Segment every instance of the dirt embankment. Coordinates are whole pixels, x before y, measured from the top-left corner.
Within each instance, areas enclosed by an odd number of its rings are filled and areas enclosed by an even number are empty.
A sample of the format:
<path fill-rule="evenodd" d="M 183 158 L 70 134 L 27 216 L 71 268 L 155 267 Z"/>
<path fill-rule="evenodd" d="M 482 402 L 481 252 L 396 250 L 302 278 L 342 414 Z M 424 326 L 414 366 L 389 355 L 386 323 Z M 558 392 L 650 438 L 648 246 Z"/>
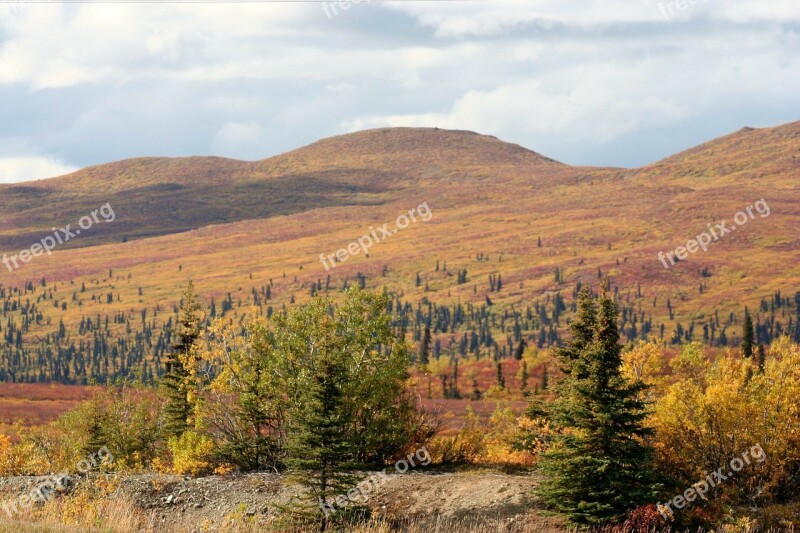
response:
<path fill-rule="evenodd" d="M 563 531 L 560 520 L 540 515 L 541 507 L 532 495 L 537 479 L 529 474 L 512 475 L 488 471 L 455 472 L 415 472 L 382 476 L 365 504 L 375 516 L 385 517 L 392 522 L 413 521 L 416 525 L 430 523 L 433 531 L 436 523 L 444 520 L 451 524 L 464 524 L 458 530 L 469 531 L 478 524 L 491 524 L 491 530 L 514 532 L 548 532 Z M 269 472 L 234 476 L 215 476 L 195 479 L 176 476 L 151 474 L 122 476 L 110 480 L 116 489 L 110 497 L 132 500 L 138 508 L 152 516 L 152 523 L 159 531 L 216 531 L 235 521 L 245 519 L 269 522 L 301 494 L 301 489 L 283 476 Z M 0 478 L 1 506 L 7 499 L 31 491 L 43 478 Z"/>

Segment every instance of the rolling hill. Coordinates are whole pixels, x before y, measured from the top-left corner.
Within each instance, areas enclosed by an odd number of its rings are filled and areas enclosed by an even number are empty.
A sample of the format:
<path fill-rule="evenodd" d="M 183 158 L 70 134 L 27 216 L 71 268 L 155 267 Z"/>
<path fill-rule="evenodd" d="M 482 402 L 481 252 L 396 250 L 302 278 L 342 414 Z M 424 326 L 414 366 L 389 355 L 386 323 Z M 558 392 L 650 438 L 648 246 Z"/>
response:
<path fill-rule="evenodd" d="M 558 342 L 565 330 L 577 285 L 599 286 L 600 277 L 609 277 L 621 307 L 625 341 L 656 335 L 675 342 L 698 340 L 716 346 L 736 346 L 745 306 L 756 316 L 759 340 L 766 343 L 782 331 L 799 336 L 800 244 L 796 229 L 800 220 L 800 122 L 772 128 L 742 130 L 639 169 L 571 167 L 516 145 L 471 132 L 408 128 L 377 129 L 330 138 L 282 155 L 250 163 L 219 158 L 136 159 L 88 168 L 64 177 L 0 187 L 0 254 L 16 254 L 50 233 L 108 202 L 117 214 L 112 224 L 101 221 L 48 256 L 40 255 L 11 273 L 0 264 L 0 377 L 6 381 L 82 381 L 120 375 L 154 376 L 169 340 L 172 313 L 187 280 L 193 279 L 213 315 L 238 320 L 254 306 L 268 314 L 326 291 L 335 294 L 348 284 L 387 288 L 396 295 L 396 310 L 415 342 L 426 325 L 433 330 L 437 353 L 454 357 L 509 357 L 521 340 L 544 347 Z M 666 269 L 661 259 L 723 219 L 733 226 L 734 215 L 750 206 L 751 216 L 733 231 Z M 332 265 L 331 256 L 386 223 L 389 231 L 379 242 Z M 398 227 L 398 216 L 426 205 L 432 216 Z M 763 200 L 769 215 L 754 211 L 754 203 Z"/>

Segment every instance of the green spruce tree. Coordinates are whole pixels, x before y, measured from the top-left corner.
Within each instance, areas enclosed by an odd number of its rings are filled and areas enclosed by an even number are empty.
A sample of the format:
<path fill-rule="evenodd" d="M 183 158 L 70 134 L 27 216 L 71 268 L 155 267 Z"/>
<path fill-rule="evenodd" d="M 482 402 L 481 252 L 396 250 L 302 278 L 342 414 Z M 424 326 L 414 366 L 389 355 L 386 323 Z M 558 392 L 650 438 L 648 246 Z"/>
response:
<path fill-rule="evenodd" d="M 502 367 L 501 362 L 498 360 L 496 363 L 497 385 L 500 389 L 505 389 L 505 385 L 506 385 Z"/>
<path fill-rule="evenodd" d="M 84 454 L 88 456 L 96 453 L 104 446 L 108 445 L 106 431 L 108 423 L 107 413 L 103 401 L 104 395 L 97 391 L 95 391 L 89 406 L 88 426 L 86 431 L 87 437 L 85 445 L 83 449 Z"/>
<path fill-rule="evenodd" d="M 164 429 L 165 437 L 178 437 L 186 431 L 193 415 L 192 392 L 189 379 L 190 375 L 189 370 L 186 366 L 186 360 L 195 342 L 200 337 L 200 309 L 194 289 L 193 283 L 190 281 L 183 295 L 179 312 L 178 325 L 176 332 L 177 341 L 166 357 L 166 371 L 161 380 L 161 385 L 165 398 L 163 409 Z"/>
<path fill-rule="evenodd" d="M 641 393 L 646 387 L 641 383 L 630 383 L 621 374 L 620 368 L 622 363 L 617 322 L 618 311 L 615 303 L 606 292 L 597 300 L 584 288 L 578 297 L 578 314 L 571 326 L 572 340 L 556 353 L 565 378 L 557 385 L 558 397 L 550 407 L 550 419 L 559 431 L 550 450 L 541 456 L 541 465 L 545 478 L 537 492 L 551 506 L 568 517 L 574 523 L 584 525 L 601 524 L 622 518 L 627 511 L 645 503 L 655 501 L 660 488 L 651 465 L 651 451 L 644 443 L 644 438 L 652 433 L 642 425 L 647 414 Z"/>
<path fill-rule="evenodd" d="M 354 473 L 356 451 L 351 433 L 352 422 L 347 411 L 342 386 L 347 380 L 347 372 L 341 360 L 323 354 L 307 383 L 307 387 L 297 401 L 291 420 L 287 449 L 287 465 L 294 470 L 294 476 L 308 489 L 313 500 L 311 509 L 296 508 L 302 513 L 319 519 L 320 531 L 324 531 L 329 523 L 339 517 L 342 512 L 349 514 L 352 509 L 337 506 L 337 497 L 344 495 L 357 484 L 359 479 Z"/>
<path fill-rule="evenodd" d="M 523 360 L 521 364 L 520 377 L 521 381 L 520 388 L 523 395 L 527 396 L 529 392 L 528 387 L 529 374 L 527 366 L 527 361 Z"/>
<path fill-rule="evenodd" d="M 357 482 L 356 467 L 385 465 L 410 445 L 417 446 L 423 443 L 409 442 L 409 436 L 420 432 L 414 397 L 406 389 L 410 360 L 407 344 L 392 331 L 391 316 L 386 312 L 388 297 L 353 288 L 348 290 L 344 302 L 335 307 L 330 299 L 317 297 L 308 304 L 274 319 L 273 342 L 282 365 L 278 373 L 284 377 L 287 403 L 287 465 L 291 467 L 294 475 L 307 489 L 306 494 L 295 508 L 297 512 L 318 519 L 323 530 L 333 518 L 347 517 L 358 510 L 361 501 L 348 500 L 347 495 Z"/>
<path fill-rule="evenodd" d="M 748 311 L 745 309 L 745 317 L 743 326 L 742 349 L 743 356 L 747 358 L 752 358 L 754 351 L 754 346 L 755 340 L 754 329 L 752 319 Z"/>
<path fill-rule="evenodd" d="M 419 366 L 424 369 L 429 363 L 431 340 L 431 332 L 429 327 L 425 327 L 422 341 L 420 350 L 419 361 Z"/>

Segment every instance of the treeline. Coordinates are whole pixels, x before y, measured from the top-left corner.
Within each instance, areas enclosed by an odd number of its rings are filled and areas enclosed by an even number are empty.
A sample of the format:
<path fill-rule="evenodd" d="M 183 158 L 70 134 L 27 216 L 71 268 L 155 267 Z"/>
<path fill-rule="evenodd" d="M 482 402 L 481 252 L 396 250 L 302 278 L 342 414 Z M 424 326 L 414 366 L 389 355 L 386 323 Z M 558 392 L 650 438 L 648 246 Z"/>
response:
<path fill-rule="evenodd" d="M 43 279 L 20 288 L 0 287 L 0 382 L 57 382 L 67 384 L 105 383 L 131 378 L 153 385 L 166 370 L 165 361 L 172 342 L 172 332 L 178 317 L 178 306 L 143 308 L 134 312 L 117 310 L 103 313 L 97 309 L 122 303 L 119 291 L 114 289 L 112 272 L 108 272 L 109 288 L 101 288 L 97 279 L 93 284 L 66 282 L 50 285 Z M 479 291 L 480 282 L 471 280 L 465 267 L 452 274 L 437 263 L 435 274 L 453 275 L 456 284 L 473 283 L 474 295 L 485 294 L 484 301 L 442 304 L 424 296 L 412 302 L 399 293 L 391 294 L 387 304 L 393 331 L 418 344 L 427 329 L 431 334 L 431 358 L 500 360 L 517 356 L 525 345 L 542 349 L 561 345 L 569 321 L 574 317 L 580 282 L 569 290 L 555 273 L 559 288 L 526 305 L 497 305 L 492 299 L 510 289 L 500 273 L 490 275 L 486 287 Z M 674 320 L 682 299 L 648 297 L 640 284 L 631 289 L 611 288 L 610 293 L 620 309 L 620 331 L 623 342 L 632 343 L 655 336 L 675 345 L 699 341 L 714 348 L 735 347 L 741 343 L 741 324 L 745 315 L 752 315 L 756 343 L 768 345 L 784 333 L 800 343 L 800 291 L 785 297 L 780 291 L 763 298 L 757 308 L 723 316 L 718 312 L 686 322 Z M 252 307 L 265 317 L 287 312 L 286 297 L 278 304 L 273 279 L 249 289 L 248 298 L 235 298 L 229 293 L 218 301 L 213 298 L 204 305 L 205 326 L 217 318 L 232 318 L 242 330 L 244 317 Z M 344 279 L 338 286 L 329 278 L 297 285 L 296 291 L 308 290 L 310 294 L 337 297 L 350 286 L 365 288 L 371 280 L 359 272 L 354 280 Z M 82 316 L 77 324 L 64 317 L 78 313 Z M 666 316 L 670 322 L 659 322 L 654 316 Z M 90 303 L 92 314 L 80 312 Z M 132 282 L 130 275 L 115 280 Z M 417 285 L 423 285 L 422 277 L 417 273 Z M 293 295 L 287 300 L 290 308 L 295 300 Z M 141 298 L 130 307 L 140 306 Z"/>

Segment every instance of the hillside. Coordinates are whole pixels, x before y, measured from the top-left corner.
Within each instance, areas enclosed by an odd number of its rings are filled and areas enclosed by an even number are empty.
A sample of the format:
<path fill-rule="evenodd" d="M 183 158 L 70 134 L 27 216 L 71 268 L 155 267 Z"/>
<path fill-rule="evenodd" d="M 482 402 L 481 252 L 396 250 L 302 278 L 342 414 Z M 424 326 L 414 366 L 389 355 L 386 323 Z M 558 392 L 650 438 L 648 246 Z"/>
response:
<path fill-rule="evenodd" d="M 68 243 L 65 247 L 78 247 L 176 233 L 209 225 L 264 218 L 303 212 L 313 208 L 349 205 L 377 205 L 397 197 L 396 193 L 419 185 L 421 179 L 473 181 L 499 171 L 505 179 L 536 173 L 547 178 L 557 176 L 562 165 L 523 148 L 469 132 L 423 129 L 382 129 L 341 136 L 324 140 L 286 154 L 255 162 L 246 162 L 215 157 L 149 158 L 132 159 L 87 168 L 66 176 L 17 185 L 0 185 L 0 199 L 5 208 L 0 216 L 0 252 L 23 247 L 49 233 L 49 228 L 77 220 L 99 206 L 109 202 L 120 217 L 113 226 L 100 226 L 88 237 Z"/>
<path fill-rule="evenodd" d="M 598 278 L 608 276 L 621 304 L 625 341 L 654 335 L 680 342 L 699 340 L 713 346 L 736 346 L 745 305 L 756 312 L 759 340 L 766 343 L 783 330 L 798 336 L 796 292 L 800 291 L 800 243 L 796 230 L 800 217 L 800 138 L 797 123 L 774 128 L 738 132 L 640 169 L 570 167 L 515 145 L 469 132 L 407 128 L 374 130 L 334 137 L 276 157 L 249 163 L 213 158 L 131 160 L 85 169 L 69 176 L 0 188 L 0 249 L 7 254 L 29 246 L 51 227 L 71 223 L 107 202 L 116 210 L 114 223 L 100 223 L 70 243 L 11 272 L 3 268 L 0 289 L 3 344 L 0 348 L 0 378 L 10 381 L 56 380 L 70 382 L 133 373 L 154 376 L 168 341 L 172 309 L 188 279 L 193 279 L 213 315 L 237 320 L 253 306 L 268 314 L 323 292 L 338 293 L 344 285 L 355 283 L 392 290 L 412 341 L 417 343 L 426 324 L 432 328 L 438 354 L 469 358 L 510 356 L 522 340 L 543 347 L 560 342 L 578 283 L 599 286 Z M 711 224 L 727 219 L 763 198 L 770 215 L 754 213 L 742 227 L 667 269 L 657 256 L 683 246 Z M 384 240 L 326 270 L 320 261 L 388 222 L 425 203 L 432 216 L 389 234 Z"/>

